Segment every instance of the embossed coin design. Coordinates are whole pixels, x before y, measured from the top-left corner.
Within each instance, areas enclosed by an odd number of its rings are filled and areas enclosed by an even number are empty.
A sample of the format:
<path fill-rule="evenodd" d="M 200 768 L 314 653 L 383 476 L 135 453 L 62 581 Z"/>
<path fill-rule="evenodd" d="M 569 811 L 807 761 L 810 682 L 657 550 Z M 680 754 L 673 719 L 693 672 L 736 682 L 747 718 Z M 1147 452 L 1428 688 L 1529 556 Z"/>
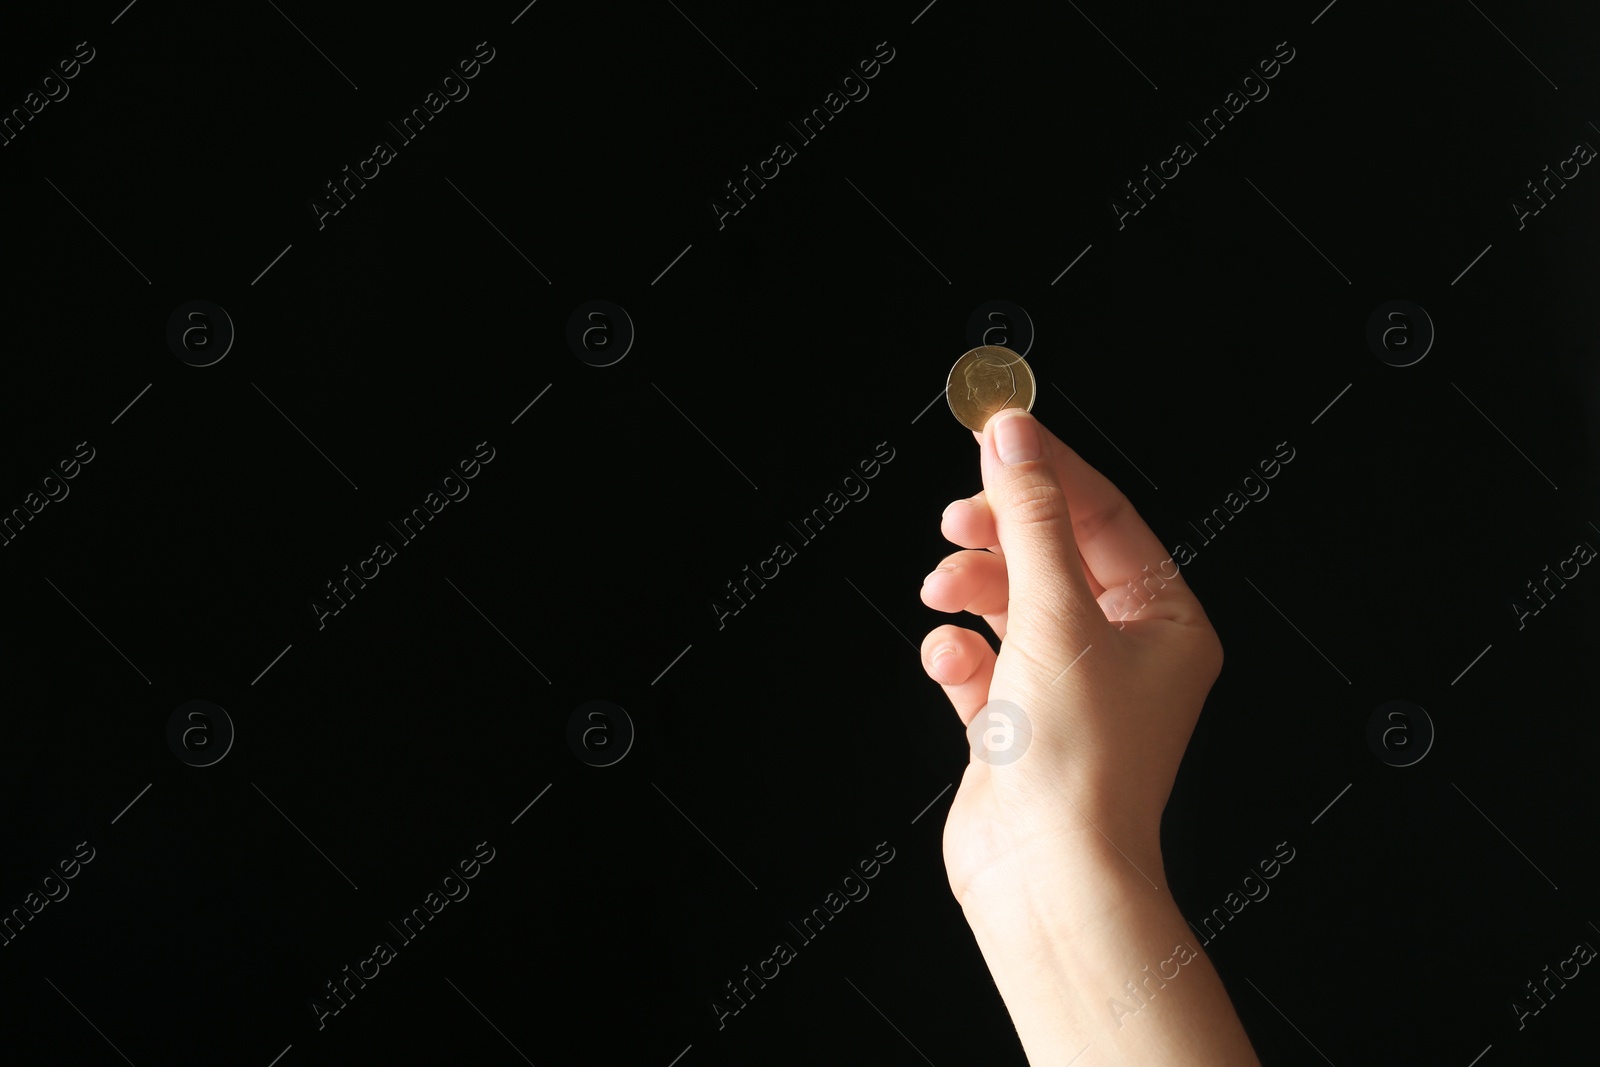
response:
<path fill-rule="evenodd" d="M 1002 346 L 986 345 L 972 349 L 961 356 L 951 370 L 946 389 L 947 401 L 954 416 L 963 426 L 980 433 L 990 416 L 1006 407 L 1019 407 L 1031 412 L 1036 392 L 1033 374 L 1025 360 L 1013 350 Z"/>

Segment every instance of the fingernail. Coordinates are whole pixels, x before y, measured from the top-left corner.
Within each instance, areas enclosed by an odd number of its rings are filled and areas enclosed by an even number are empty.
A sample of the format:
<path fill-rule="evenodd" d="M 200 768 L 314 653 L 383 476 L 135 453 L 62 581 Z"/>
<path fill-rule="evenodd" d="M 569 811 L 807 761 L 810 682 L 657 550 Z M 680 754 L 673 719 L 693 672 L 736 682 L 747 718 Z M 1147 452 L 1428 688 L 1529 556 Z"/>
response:
<path fill-rule="evenodd" d="M 956 650 L 948 645 L 936 652 L 931 662 L 934 672 L 942 678 L 948 679 L 949 675 L 945 670 L 941 668 L 941 662 L 945 657 L 954 656 Z"/>
<path fill-rule="evenodd" d="M 948 518 L 950 513 L 960 507 L 970 506 L 970 502 L 964 499 L 953 501 L 942 511 L 942 518 Z"/>
<path fill-rule="evenodd" d="M 1008 466 L 1038 459 L 1042 451 L 1042 442 L 1035 422 L 1028 414 L 1019 410 L 1016 414 L 1003 415 L 996 424 L 994 432 L 997 451 L 1003 463 Z"/>

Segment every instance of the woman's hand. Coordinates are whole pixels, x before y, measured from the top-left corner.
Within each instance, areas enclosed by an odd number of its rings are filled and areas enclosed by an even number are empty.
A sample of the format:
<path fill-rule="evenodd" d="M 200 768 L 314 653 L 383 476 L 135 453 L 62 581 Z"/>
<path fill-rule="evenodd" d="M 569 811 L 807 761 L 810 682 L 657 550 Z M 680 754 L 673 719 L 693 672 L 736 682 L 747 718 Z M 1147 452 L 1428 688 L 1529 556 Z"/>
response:
<path fill-rule="evenodd" d="M 946 822 L 944 849 L 951 890 L 964 905 L 972 889 L 991 875 L 1006 879 L 1032 855 L 1104 849 L 1104 838 L 1164 891 L 1159 855 L 1159 819 L 1203 702 L 1222 665 L 1222 643 L 1160 542 L 1120 491 L 1028 413 L 1008 408 L 991 417 L 979 438 L 984 491 L 945 510 L 943 536 L 964 549 L 947 557 L 925 581 L 921 598 L 936 610 L 980 614 L 1001 641 L 998 657 L 981 634 L 948 623 L 929 632 L 920 649 L 925 669 L 944 689 L 972 740 L 972 755 Z"/>
<path fill-rule="evenodd" d="M 972 755 L 946 821 L 943 849 L 949 879 L 1032 1063 L 1135 1064 L 1247 1067 L 1258 1063 L 1216 970 L 1196 946 L 1165 882 L 1159 848 L 1160 817 L 1204 699 L 1222 667 L 1222 646 L 1200 605 L 1150 529 L 1118 490 L 1026 412 L 1012 408 L 993 415 L 980 436 L 983 492 L 946 510 L 942 531 L 965 550 L 952 554 L 925 582 L 922 599 L 937 610 L 981 614 L 1002 643 L 998 656 L 979 633 L 948 624 L 934 629 L 921 646 L 925 670 L 943 686 L 969 734 Z"/>

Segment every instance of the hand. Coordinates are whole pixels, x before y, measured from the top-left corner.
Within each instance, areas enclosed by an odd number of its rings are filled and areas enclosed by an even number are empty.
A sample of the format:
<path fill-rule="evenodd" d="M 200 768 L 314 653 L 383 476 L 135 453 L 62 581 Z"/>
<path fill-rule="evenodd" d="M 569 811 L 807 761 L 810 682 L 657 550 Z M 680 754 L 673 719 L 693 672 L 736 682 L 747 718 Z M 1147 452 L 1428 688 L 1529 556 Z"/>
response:
<path fill-rule="evenodd" d="M 1222 668 L 1222 646 L 1205 613 L 1160 542 L 1120 491 L 1028 413 L 1014 407 L 992 415 L 980 435 L 983 492 L 949 506 L 941 523 L 944 537 L 965 549 L 948 556 L 925 581 L 921 599 L 935 610 L 981 614 L 1001 643 L 998 656 L 979 632 L 947 624 L 930 631 L 920 648 L 924 668 L 944 689 L 972 740 L 972 755 L 947 818 L 943 848 L 951 890 L 965 908 L 973 891 L 991 883 L 999 894 L 1021 877 L 1018 865 L 1106 851 L 1107 842 L 1166 893 L 1159 852 L 1160 817 L 1205 697 Z M 1028 746 L 1012 763 L 985 748 L 985 731 L 1001 736 L 1000 722 L 973 722 L 990 701 L 1008 701 L 1022 711 L 1012 744 Z"/>

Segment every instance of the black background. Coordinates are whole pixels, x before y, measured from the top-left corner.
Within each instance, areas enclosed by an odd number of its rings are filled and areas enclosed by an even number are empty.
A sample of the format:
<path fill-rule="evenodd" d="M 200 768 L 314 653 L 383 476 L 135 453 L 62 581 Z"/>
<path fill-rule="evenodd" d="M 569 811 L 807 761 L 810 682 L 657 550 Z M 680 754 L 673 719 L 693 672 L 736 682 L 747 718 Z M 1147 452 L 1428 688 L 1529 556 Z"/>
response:
<path fill-rule="evenodd" d="M 1582 140 L 1598 145 L 1594 14 L 1575 4 L 1020 5 L 486 4 L 320 8 L 118 1 L 0 18 L 0 106 L 7 114 L 85 39 L 95 58 L 0 151 L 6 340 L 0 509 L 16 508 L 81 440 L 95 458 L 0 551 L 6 708 L 0 912 L 8 913 L 84 840 L 96 857 L 0 952 L 6 1047 L 26 1063 L 164 1063 L 1020 1063 L 1023 1052 L 944 877 L 939 832 L 967 743 L 914 647 L 943 617 L 920 604 L 918 584 L 946 553 L 940 510 L 980 487 L 973 441 L 938 396 L 979 303 L 1005 298 L 1032 317 L 1038 417 L 1121 486 L 1165 543 L 1197 547 L 1185 572 L 1221 633 L 1228 658 L 1184 761 L 1163 829 L 1166 866 L 1180 906 L 1198 922 L 1285 840 L 1296 859 L 1207 946 L 1265 1063 L 1588 1063 L 1600 981 L 1588 968 L 1519 1031 L 1512 1000 L 1581 941 L 1600 944 L 1594 845 L 1593 611 L 1600 582 L 1587 568 L 1520 630 L 1511 602 L 1582 540 L 1597 545 L 1596 178 L 1588 166 L 1520 230 L 1510 202 Z M 320 1030 L 309 998 L 363 956 L 480 840 L 496 851 L 470 888 Z M 711 1003 L 883 841 L 896 857 L 816 941 L 720 1030 Z M 320 229 L 310 203 L 483 40 L 495 51 L 469 88 Z M 482 440 L 495 459 L 320 630 L 312 602 Z M 1121 230 L 1111 201 L 1285 40 L 1295 58 Z M 1438 735 L 1420 764 L 1387 767 L 1365 741 L 1372 709 L 1393 698 L 1424 706 Z M 195 698 L 223 706 L 238 734 L 223 762 L 187 767 L 165 739 L 172 709 Z M 1425 307 L 1438 338 L 1420 363 L 1388 366 L 1364 339 L 1372 309 L 1397 298 Z M 621 763 L 588 767 L 567 744 L 568 716 L 592 698 L 620 703 L 638 734 Z M 224 307 L 238 333 L 226 359 L 197 369 L 167 347 L 167 318 L 192 298 Z M 573 309 L 596 298 L 625 307 L 638 336 L 620 363 L 592 367 L 564 339 Z M 1296 457 L 1211 545 L 1188 531 L 1282 441 Z M 882 41 L 894 57 L 810 145 L 788 130 Z M 810 545 L 788 531 L 884 441 L 894 458 Z M 711 601 L 780 539 L 798 556 L 720 628 Z M 711 201 L 782 138 L 798 156 L 720 227 Z"/>

